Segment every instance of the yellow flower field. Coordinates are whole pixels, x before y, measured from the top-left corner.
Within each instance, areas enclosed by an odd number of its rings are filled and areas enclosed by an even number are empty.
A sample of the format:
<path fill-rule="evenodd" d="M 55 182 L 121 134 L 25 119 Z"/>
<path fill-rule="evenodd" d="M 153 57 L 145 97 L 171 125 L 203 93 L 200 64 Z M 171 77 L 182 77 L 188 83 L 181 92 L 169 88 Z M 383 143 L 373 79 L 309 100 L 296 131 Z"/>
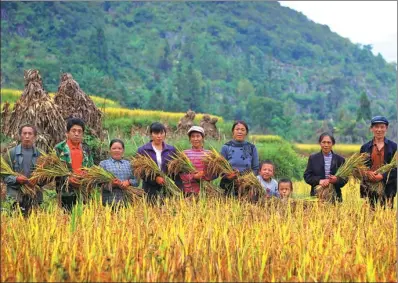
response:
<path fill-rule="evenodd" d="M 103 282 L 118 281 L 178 282 L 207 281 L 304 281 L 308 282 L 345 281 L 355 282 L 372 281 L 396 281 L 396 210 L 378 208 L 373 213 L 358 197 L 358 185 L 350 183 L 344 190 L 344 203 L 336 206 L 310 201 L 297 201 L 290 204 L 261 206 L 230 200 L 202 200 L 195 202 L 184 200 L 167 200 L 163 206 L 149 206 L 141 202 L 115 213 L 93 201 L 85 206 L 78 206 L 70 216 L 55 208 L 35 212 L 26 220 L 20 216 L 2 215 L 1 230 L 1 281 L 37 281 L 99 281 Z M 296 195 L 308 193 L 310 187 L 301 182 L 293 184 Z"/>

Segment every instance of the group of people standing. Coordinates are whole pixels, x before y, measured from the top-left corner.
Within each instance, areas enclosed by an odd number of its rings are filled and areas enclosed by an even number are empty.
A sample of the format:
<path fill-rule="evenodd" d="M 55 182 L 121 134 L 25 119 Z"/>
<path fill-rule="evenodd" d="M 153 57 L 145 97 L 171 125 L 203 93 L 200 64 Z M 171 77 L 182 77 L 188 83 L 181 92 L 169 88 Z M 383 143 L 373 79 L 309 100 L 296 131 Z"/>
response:
<path fill-rule="evenodd" d="M 232 127 L 232 140 L 222 146 L 221 154 L 236 171 L 232 173 L 221 176 L 220 186 L 224 191 L 226 195 L 237 196 L 239 183 L 238 177 L 239 173 L 251 171 L 255 174 L 265 191 L 267 197 L 289 198 L 293 190 L 293 185 L 290 179 L 282 178 L 277 182 L 274 178 L 275 167 L 272 161 L 266 160 L 260 163 L 256 146 L 246 140 L 249 130 L 248 125 L 243 121 L 236 121 Z M 23 213 L 27 215 L 32 207 L 39 205 L 43 200 L 43 194 L 39 191 L 34 199 L 21 194 L 20 185 L 36 186 L 29 179 L 40 153 L 34 145 L 37 133 L 36 127 L 28 124 L 20 128 L 20 144 L 6 152 L 6 159 L 14 171 L 21 173 L 17 176 L 8 176 L 4 178 L 7 188 L 7 196 L 12 199 L 15 206 L 19 206 Z M 389 123 L 385 117 L 378 116 L 372 119 L 371 128 L 374 135 L 373 140 L 362 146 L 361 152 L 370 152 L 371 158 L 367 174 L 369 182 L 384 181 L 386 186 L 385 194 L 381 197 L 366 190 L 366 183 L 361 188 L 361 197 L 368 197 L 373 207 L 379 199 L 382 203 L 388 202 L 392 208 L 392 202 L 396 192 L 396 169 L 390 174 L 387 183 L 387 176 L 373 173 L 377 168 L 386 163 L 390 162 L 397 148 L 397 144 L 385 138 Z M 330 182 L 335 185 L 337 200 L 342 201 L 341 189 L 347 182 L 333 175 L 344 162 L 344 158 L 331 151 L 335 141 L 332 135 L 325 133 L 320 136 L 319 141 L 321 151 L 310 156 L 304 175 L 305 181 L 311 185 L 311 195 L 315 195 L 315 186 L 328 186 Z M 139 186 L 139 181 L 134 177 L 131 163 L 124 158 L 125 145 L 121 139 L 114 139 L 110 141 L 109 153 L 110 157 L 98 165 L 117 176 L 112 182 L 112 190 L 102 188 L 102 201 L 104 205 L 119 203 L 124 201 L 125 189 L 129 186 Z M 94 164 L 92 154 L 89 147 L 83 142 L 85 123 L 81 119 L 72 118 L 67 121 L 66 139 L 55 146 L 55 150 L 59 158 L 67 164 L 70 171 L 76 174 L 83 174 L 81 167 L 90 167 Z M 175 183 L 183 191 L 185 196 L 199 194 L 201 180 L 210 181 L 219 176 L 207 176 L 202 160 L 208 152 L 204 147 L 205 132 L 202 127 L 192 125 L 187 134 L 192 147 L 184 151 L 197 171 L 193 173 L 182 173 L 174 178 Z M 137 149 L 137 154 L 147 154 L 158 166 L 161 171 L 167 174 L 167 166 L 177 149 L 173 146 L 165 143 L 167 131 L 163 124 L 156 122 L 151 124 L 149 129 L 150 141 Z M 78 180 L 70 177 L 67 183 L 61 178 L 56 179 L 56 189 L 62 208 L 70 211 L 79 198 L 75 191 L 80 185 Z M 150 201 L 161 197 L 165 180 L 161 175 L 151 179 L 142 179 L 142 187 Z"/>

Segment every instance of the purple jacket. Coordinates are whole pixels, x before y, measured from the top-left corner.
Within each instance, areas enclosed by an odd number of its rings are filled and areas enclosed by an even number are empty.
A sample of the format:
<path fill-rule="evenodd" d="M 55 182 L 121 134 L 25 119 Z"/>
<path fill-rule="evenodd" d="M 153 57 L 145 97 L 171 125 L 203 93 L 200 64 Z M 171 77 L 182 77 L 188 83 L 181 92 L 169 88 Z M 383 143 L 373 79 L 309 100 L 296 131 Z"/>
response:
<path fill-rule="evenodd" d="M 161 154 L 162 162 L 161 170 L 165 173 L 167 173 L 167 165 L 170 159 L 171 159 L 171 155 L 176 153 L 176 148 L 173 146 L 166 144 L 163 141 L 163 149 Z M 138 148 L 137 153 L 138 154 L 148 154 L 155 162 L 156 164 L 156 153 L 153 148 L 152 145 L 152 141 L 151 141 Z M 161 186 L 160 186 L 153 180 L 148 180 L 143 180 L 143 189 L 147 191 L 148 190 L 160 190 Z"/>

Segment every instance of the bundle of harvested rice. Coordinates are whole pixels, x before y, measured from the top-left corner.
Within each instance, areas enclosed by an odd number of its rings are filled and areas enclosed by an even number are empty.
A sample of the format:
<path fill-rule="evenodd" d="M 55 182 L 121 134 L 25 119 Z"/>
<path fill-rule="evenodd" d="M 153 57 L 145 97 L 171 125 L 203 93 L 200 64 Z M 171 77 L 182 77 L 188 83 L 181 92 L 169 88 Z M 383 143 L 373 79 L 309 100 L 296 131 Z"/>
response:
<path fill-rule="evenodd" d="M 175 184 L 173 180 L 160 170 L 158 166 L 149 155 L 145 154 L 138 154 L 130 160 L 132 165 L 135 177 L 139 179 L 140 178 L 146 180 L 151 179 L 149 180 L 154 180 L 158 176 L 162 177 L 165 181 L 163 187 L 167 196 L 181 196 L 181 191 Z"/>
<path fill-rule="evenodd" d="M 81 182 L 81 176 L 76 174 L 72 173 L 65 162 L 60 160 L 55 151 L 56 150 L 52 150 L 51 152 L 47 154 L 43 152 L 41 154 L 37 161 L 35 170 L 32 173 L 30 179 L 35 181 L 39 183 L 49 183 L 55 181 L 56 178 L 61 178 L 65 177 L 65 182 L 63 185 L 68 191 L 69 187 L 69 178 L 73 177 L 73 178 Z"/>
<path fill-rule="evenodd" d="M 249 200 L 249 201 L 259 199 L 264 197 L 265 193 L 265 192 L 260 182 L 251 170 L 250 171 L 244 172 L 240 175 L 239 175 L 237 179 L 238 189 L 238 194 L 239 198 Z"/>
<path fill-rule="evenodd" d="M 390 163 L 384 165 L 379 168 L 374 172 L 377 174 L 383 174 L 388 173 L 386 182 L 388 182 L 389 176 L 392 169 L 397 168 L 397 164 L 398 160 L 397 152 L 396 151 Z M 385 190 L 385 186 L 383 182 L 379 181 L 380 182 L 369 183 L 368 186 L 370 191 L 378 192 L 376 193 L 380 196 L 384 195 Z"/>
<path fill-rule="evenodd" d="M 33 70 L 31 69 L 24 72 L 25 84 L 25 88 L 19 100 L 15 104 L 13 110 L 10 115 L 9 125 L 5 134 L 13 139 L 17 139 L 19 128 L 24 124 L 33 124 L 37 129 L 37 133 L 36 146 L 44 150 L 48 147 L 52 148 L 59 142 L 63 140 L 66 130 L 64 120 L 60 114 L 59 109 L 52 101 L 50 97 L 43 88 L 42 81 L 38 70 Z"/>
<path fill-rule="evenodd" d="M 54 102 L 60 108 L 61 116 L 65 119 L 72 117 L 80 118 L 85 121 L 87 127 L 91 130 L 93 135 L 100 138 L 102 137 L 102 113 L 97 107 L 89 96 L 82 90 L 77 82 L 73 79 L 72 75 L 68 73 L 64 73 L 61 77 L 59 86 L 58 91 L 54 97 Z"/>
<path fill-rule="evenodd" d="M 355 153 L 351 156 L 345 160 L 344 164 L 340 166 L 335 175 L 335 176 L 343 179 L 347 181 L 351 177 L 357 178 L 363 173 L 358 172 L 363 172 L 367 170 L 366 162 L 369 158 L 369 154 L 365 153 Z M 330 183 L 328 187 L 323 187 L 319 185 L 315 188 L 316 193 L 321 200 L 330 201 L 336 196 L 335 185 Z"/>
<path fill-rule="evenodd" d="M 84 173 L 82 179 L 81 178 L 82 185 L 86 188 L 87 192 L 91 192 L 97 185 L 102 184 L 100 185 L 105 186 L 110 190 L 112 190 L 112 181 L 116 178 L 114 174 L 97 165 L 95 165 L 91 167 L 83 167 L 82 170 Z"/>
<path fill-rule="evenodd" d="M 236 172 L 235 171 L 227 160 L 219 153 L 218 153 L 216 149 L 212 148 L 209 153 L 206 154 L 204 159 L 203 160 L 206 170 L 206 174 L 209 176 L 218 176 L 223 174 L 227 175 L 231 173 Z"/>
<path fill-rule="evenodd" d="M 3 178 L 10 175 L 14 176 L 18 176 L 21 174 L 19 173 L 14 171 L 11 167 L 9 163 L 3 156 L 0 156 L 0 177 Z M 27 195 L 32 198 L 35 197 L 40 188 L 39 186 L 30 186 L 26 184 L 24 184 L 19 187 L 21 187 L 21 191 L 23 195 Z"/>
<path fill-rule="evenodd" d="M 182 150 L 178 149 L 177 149 L 176 153 L 172 155 L 172 157 L 167 166 L 168 172 L 171 176 L 175 176 L 181 173 L 193 173 L 197 171 L 195 167 L 193 165 L 191 161 Z"/>

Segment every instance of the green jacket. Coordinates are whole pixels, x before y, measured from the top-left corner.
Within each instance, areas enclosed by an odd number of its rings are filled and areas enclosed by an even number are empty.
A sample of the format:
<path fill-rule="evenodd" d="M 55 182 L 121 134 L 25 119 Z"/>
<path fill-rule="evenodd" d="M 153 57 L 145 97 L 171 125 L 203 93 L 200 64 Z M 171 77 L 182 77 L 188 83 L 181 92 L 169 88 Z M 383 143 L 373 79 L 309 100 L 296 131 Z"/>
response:
<path fill-rule="evenodd" d="M 72 171 L 72 163 L 69 147 L 66 140 L 64 140 L 56 145 L 55 148 L 56 153 L 60 160 L 66 162 L 67 165 L 70 171 Z M 57 192 L 61 192 L 63 196 L 70 196 L 75 194 L 74 190 L 70 187 L 67 188 L 65 184 L 66 178 L 56 178 L 56 186 Z M 83 158 L 82 167 L 90 167 L 94 165 L 93 158 L 90 149 L 86 143 L 82 143 L 83 154 Z"/>

